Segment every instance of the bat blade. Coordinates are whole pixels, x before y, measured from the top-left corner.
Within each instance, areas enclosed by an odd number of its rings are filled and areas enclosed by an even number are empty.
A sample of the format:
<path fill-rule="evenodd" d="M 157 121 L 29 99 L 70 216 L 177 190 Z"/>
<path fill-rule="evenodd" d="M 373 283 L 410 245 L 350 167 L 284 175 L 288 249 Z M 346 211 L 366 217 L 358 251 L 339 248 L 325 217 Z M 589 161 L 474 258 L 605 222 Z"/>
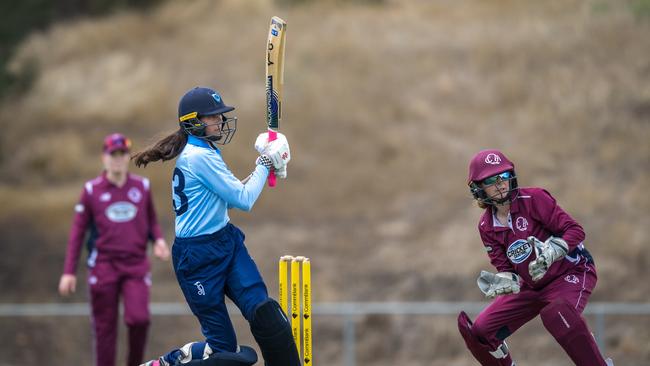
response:
<path fill-rule="evenodd" d="M 284 76 L 284 55 L 286 32 L 286 22 L 277 16 L 273 16 L 270 23 L 267 43 L 266 58 L 266 119 L 268 131 L 269 141 L 275 141 L 282 117 L 282 108 Z M 276 180 L 275 174 L 272 170 L 269 175 L 268 182 L 271 187 L 275 186 Z"/>

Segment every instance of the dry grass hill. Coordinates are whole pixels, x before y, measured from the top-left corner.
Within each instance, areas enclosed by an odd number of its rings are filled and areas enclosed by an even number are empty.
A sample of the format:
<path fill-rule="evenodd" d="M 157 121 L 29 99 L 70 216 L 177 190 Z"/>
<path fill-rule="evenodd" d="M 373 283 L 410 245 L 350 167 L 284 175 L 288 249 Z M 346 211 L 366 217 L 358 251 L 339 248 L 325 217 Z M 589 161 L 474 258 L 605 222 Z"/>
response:
<path fill-rule="evenodd" d="M 286 96 L 284 131 L 293 145 L 289 179 L 264 192 L 251 214 L 233 213 L 233 220 L 247 232 L 247 244 L 274 293 L 278 255 L 297 252 L 313 259 L 315 302 L 358 301 L 481 301 L 474 279 L 479 271 L 490 267 L 475 229 L 480 210 L 474 206 L 465 185 L 467 163 L 476 150 L 498 147 L 516 162 L 521 186 L 545 186 L 587 230 L 587 244 L 599 267 L 599 283 L 591 300 L 650 302 L 648 234 L 650 203 L 650 21 L 629 1 L 600 0 L 498 1 L 436 1 L 414 0 L 370 2 L 316 1 L 280 7 L 269 0 L 171 1 L 147 12 L 123 12 L 103 18 L 59 24 L 27 38 L 10 64 L 12 72 L 34 68 L 34 83 L 26 93 L 6 97 L 1 106 L 0 165 L 0 235 L 4 252 L 0 259 L 1 302 L 79 302 L 87 299 L 84 287 L 71 299 L 61 300 L 56 293 L 73 206 L 85 180 L 99 173 L 100 138 L 117 130 L 131 135 L 138 150 L 174 129 L 177 99 L 193 85 L 213 86 L 222 92 L 227 103 L 236 105 L 240 124 L 234 141 L 223 152 L 235 174 L 244 178 L 254 166 L 254 138 L 264 127 L 263 47 L 270 15 L 280 15 L 289 22 L 285 84 Z M 451 317 L 374 317 L 359 319 L 359 365 L 472 365 Z M 2 365 L 61 364 L 90 365 L 89 323 L 85 318 L 0 319 Z M 650 317 L 607 318 L 607 352 L 622 366 L 650 365 Z M 526 365 L 569 365 L 569 360 L 536 320 L 511 338 L 510 345 L 517 360 Z M 148 355 L 153 356 L 201 335 L 192 317 L 155 317 Z M 340 318 L 315 319 L 315 364 L 331 366 L 342 365 Z M 158 211 L 169 241 L 174 238 L 169 183 L 173 162 L 132 170 L 152 179 Z M 153 301 L 183 301 L 169 263 L 154 262 Z M 243 322 L 237 322 L 242 343 L 253 343 Z"/>

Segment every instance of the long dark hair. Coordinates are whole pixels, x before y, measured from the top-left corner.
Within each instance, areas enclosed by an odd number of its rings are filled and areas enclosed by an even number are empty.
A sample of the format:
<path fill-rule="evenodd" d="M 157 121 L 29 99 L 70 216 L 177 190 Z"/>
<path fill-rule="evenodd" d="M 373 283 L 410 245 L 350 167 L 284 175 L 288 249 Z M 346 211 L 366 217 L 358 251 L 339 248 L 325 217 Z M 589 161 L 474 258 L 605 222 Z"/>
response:
<path fill-rule="evenodd" d="M 175 132 L 160 140 L 150 147 L 131 156 L 131 160 L 134 160 L 137 167 L 146 167 L 147 163 L 158 161 L 160 160 L 165 161 L 173 159 L 181 153 L 187 142 L 187 135 L 181 128 Z"/>

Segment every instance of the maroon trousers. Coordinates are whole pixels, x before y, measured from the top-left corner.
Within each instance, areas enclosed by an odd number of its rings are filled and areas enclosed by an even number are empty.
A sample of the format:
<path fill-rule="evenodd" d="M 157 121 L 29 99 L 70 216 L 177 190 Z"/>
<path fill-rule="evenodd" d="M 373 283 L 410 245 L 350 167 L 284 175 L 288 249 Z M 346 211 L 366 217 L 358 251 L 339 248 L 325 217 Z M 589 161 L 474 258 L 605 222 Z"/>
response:
<path fill-rule="evenodd" d="M 137 366 L 142 363 L 150 319 L 149 306 L 149 292 L 151 284 L 150 273 L 150 265 L 147 258 L 135 260 L 129 259 L 98 260 L 94 267 L 90 269 L 88 280 L 90 292 L 92 325 L 94 334 L 95 366 L 116 366 L 116 346 L 120 295 L 122 297 L 124 309 L 124 320 L 128 329 L 128 345 L 127 366 Z"/>
<path fill-rule="evenodd" d="M 510 335 L 526 323 L 538 315 L 545 306 L 559 301 L 566 303 L 568 307 L 575 309 L 578 318 L 576 321 L 584 323 L 584 319 L 579 315 L 584 309 L 597 280 L 595 268 L 592 264 L 581 263 L 572 270 L 558 277 L 542 289 L 534 290 L 527 286 L 522 286 L 521 293 L 499 296 L 486 308 L 478 315 L 472 327 L 473 333 L 477 335 L 481 341 L 488 345 L 491 349 L 495 349 Z M 552 334 L 556 334 L 555 329 L 548 329 Z M 564 347 L 569 345 L 560 344 Z M 559 326 L 563 326 L 561 321 Z"/>

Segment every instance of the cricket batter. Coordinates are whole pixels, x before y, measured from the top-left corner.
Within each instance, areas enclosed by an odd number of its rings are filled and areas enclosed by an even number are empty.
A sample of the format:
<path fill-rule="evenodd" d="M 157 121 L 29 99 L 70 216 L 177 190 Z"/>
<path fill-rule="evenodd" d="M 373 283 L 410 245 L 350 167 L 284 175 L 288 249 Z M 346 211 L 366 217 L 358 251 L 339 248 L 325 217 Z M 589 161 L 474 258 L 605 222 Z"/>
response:
<path fill-rule="evenodd" d="M 494 301 L 480 313 L 473 323 L 464 311 L 458 317 L 459 330 L 473 356 L 484 366 L 515 366 L 504 339 L 539 314 L 545 327 L 562 347 L 574 363 L 579 366 L 599 366 L 612 365 L 611 360 L 604 360 L 586 323 L 581 314 L 597 281 L 596 269 L 592 258 L 583 243 L 585 235 L 582 227 L 556 203 L 555 199 L 545 190 L 540 188 L 518 188 L 514 165 L 503 153 L 497 150 L 482 150 L 470 161 L 468 185 L 479 206 L 485 210 L 477 226 L 485 249 L 498 274 L 482 271 L 477 281 L 479 288 L 486 296 Z"/>
<path fill-rule="evenodd" d="M 270 170 L 275 168 L 277 178 L 287 178 L 286 166 L 290 159 L 290 151 L 286 137 L 278 132 L 277 139 L 268 144 L 268 133 L 258 135 L 255 147 L 259 154 L 254 171 L 242 181 L 236 178 L 224 162 L 219 147 L 230 142 L 236 130 L 237 118 L 225 116 L 235 108 L 227 106 L 219 93 L 209 88 L 198 87 L 190 90 L 180 99 L 178 111 L 179 130 L 134 157 L 137 166 L 145 166 L 150 162 L 177 158 L 172 180 L 172 197 L 175 214 L 175 239 L 172 250 L 173 263 L 177 279 L 189 307 L 198 319 L 206 341 L 190 343 L 144 365 L 164 366 L 186 364 L 209 366 L 245 366 L 253 364 L 258 360 L 253 348 L 237 345 L 236 336 L 224 300 L 226 295 L 236 304 L 250 324 L 250 329 L 260 348 L 267 366 L 298 366 L 300 362 L 288 319 L 277 302 L 268 296 L 267 289 L 258 268 L 245 247 L 243 232 L 229 221 L 228 208 L 250 211 L 265 185 Z"/>
<path fill-rule="evenodd" d="M 59 284 L 59 293 L 65 296 L 76 290 L 76 269 L 86 231 L 90 233 L 87 243 L 89 254 L 87 262 L 89 268 L 88 279 L 94 340 L 95 365 L 100 366 L 115 366 L 119 298 L 123 298 L 125 322 L 128 328 L 128 345 L 127 366 L 136 366 L 142 362 L 150 320 L 149 307 L 149 289 L 151 285 L 150 266 L 147 256 L 147 242 L 154 240 L 153 255 L 167 261 L 170 253 L 157 221 L 148 179 L 128 173 L 130 142 L 125 136 L 116 133 L 105 137 L 102 158 L 104 170 L 101 175 L 85 183 L 78 203 L 75 207 L 76 212 L 70 234 L 64 268 Z"/>

